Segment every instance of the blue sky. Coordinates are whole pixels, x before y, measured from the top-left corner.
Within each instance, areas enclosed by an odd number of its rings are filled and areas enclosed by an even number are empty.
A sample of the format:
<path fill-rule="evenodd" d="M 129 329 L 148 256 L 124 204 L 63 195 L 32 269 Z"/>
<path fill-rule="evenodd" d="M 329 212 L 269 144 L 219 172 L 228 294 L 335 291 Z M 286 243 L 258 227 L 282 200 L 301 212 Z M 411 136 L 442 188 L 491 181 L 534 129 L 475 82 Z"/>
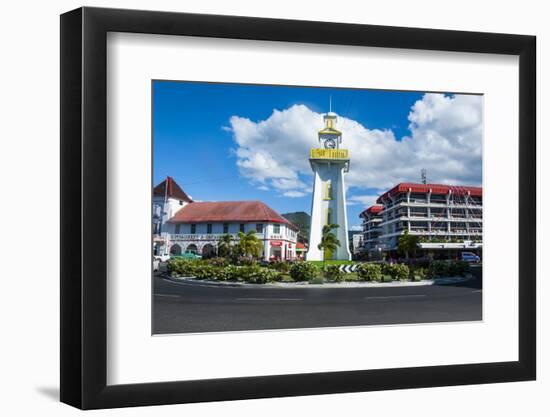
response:
<path fill-rule="evenodd" d="M 173 177 L 190 196 L 201 201 L 244 200 L 260 199 L 279 212 L 304 211 L 309 213 L 311 201 L 311 177 L 307 163 L 307 149 L 317 145 L 317 132 L 322 126 L 321 114 L 328 111 L 328 98 L 332 96 L 332 108 L 339 116 L 339 127 L 343 132 L 343 147 L 346 147 L 348 134 L 352 168 L 348 185 L 348 222 L 350 227 L 360 225 L 358 214 L 372 202 L 374 197 L 396 181 L 419 181 L 420 170 L 413 167 L 406 169 L 398 167 L 415 154 L 427 154 L 415 146 L 434 136 L 433 130 L 450 143 L 454 143 L 448 132 L 441 132 L 450 123 L 440 123 L 444 127 L 437 127 L 437 113 L 470 134 L 474 121 L 467 117 L 458 117 L 448 107 L 456 106 L 458 113 L 468 114 L 471 102 L 459 105 L 452 95 L 436 95 L 431 98 L 417 92 L 252 85 L 216 83 L 153 81 L 153 92 L 154 184 L 159 183 L 168 175 Z M 427 166 L 430 181 L 430 162 L 434 163 L 434 178 L 441 182 L 481 182 L 481 174 L 462 178 L 469 169 L 471 156 L 453 178 L 445 178 L 445 170 L 440 169 L 441 162 L 436 156 L 417 162 Z M 255 157 L 266 154 L 274 168 L 258 167 Z M 478 111 L 474 105 L 473 116 Z"/>

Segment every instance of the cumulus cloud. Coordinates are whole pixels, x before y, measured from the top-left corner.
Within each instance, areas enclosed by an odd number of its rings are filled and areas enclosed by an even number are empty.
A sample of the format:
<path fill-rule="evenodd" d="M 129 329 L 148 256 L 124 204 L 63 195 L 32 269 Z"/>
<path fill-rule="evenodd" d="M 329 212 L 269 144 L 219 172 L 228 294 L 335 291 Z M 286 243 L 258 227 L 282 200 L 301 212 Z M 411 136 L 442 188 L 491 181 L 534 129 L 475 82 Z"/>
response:
<path fill-rule="evenodd" d="M 429 183 L 481 184 L 482 120 L 482 97 L 473 95 L 460 95 L 426 94 L 411 107 L 408 117 L 410 135 L 397 139 L 391 129 L 371 129 L 351 119 L 340 117 L 337 125 L 343 134 L 343 147 L 350 150 L 351 166 L 345 182 L 351 192 L 349 199 L 351 204 L 368 204 L 375 201 L 374 195 L 363 195 L 361 191 L 376 189 L 382 191 L 400 182 L 419 180 L 421 168 L 427 168 Z M 308 159 L 310 148 L 318 146 L 317 132 L 323 125 L 323 115 L 315 112 L 304 105 L 295 105 L 283 110 L 276 110 L 265 120 L 255 121 L 235 115 L 230 118 L 228 129 L 232 132 L 236 147 L 235 153 L 240 174 L 262 189 L 269 187 L 288 197 L 300 197 L 311 191 L 312 176 Z"/>
<path fill-rule="evenodd" d="M 376 200 L 380 194 L 374 194 L 370 195 L 355 195 L 347 198 L 347 204 L 350 205 L 354 205 L 371 206 L 375 204 Z"/>
<path fill-rule="evenodd" d="M 305 196 L 307 193 L 305 192 L 293 190 L 282 193 L 284 194 L 283 195 L 283 196 L 292 198 L 296 198 Z"/>

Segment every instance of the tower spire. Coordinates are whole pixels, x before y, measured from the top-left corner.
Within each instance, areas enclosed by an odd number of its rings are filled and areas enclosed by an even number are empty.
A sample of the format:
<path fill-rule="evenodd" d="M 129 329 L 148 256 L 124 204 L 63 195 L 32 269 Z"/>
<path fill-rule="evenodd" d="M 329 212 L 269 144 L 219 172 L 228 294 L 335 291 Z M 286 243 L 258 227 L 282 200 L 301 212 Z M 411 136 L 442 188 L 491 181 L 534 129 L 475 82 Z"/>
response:
<path fill-rule="evenodd" d="M 332 113 L 332 95 L 329 95 L 329 113 Z"/>

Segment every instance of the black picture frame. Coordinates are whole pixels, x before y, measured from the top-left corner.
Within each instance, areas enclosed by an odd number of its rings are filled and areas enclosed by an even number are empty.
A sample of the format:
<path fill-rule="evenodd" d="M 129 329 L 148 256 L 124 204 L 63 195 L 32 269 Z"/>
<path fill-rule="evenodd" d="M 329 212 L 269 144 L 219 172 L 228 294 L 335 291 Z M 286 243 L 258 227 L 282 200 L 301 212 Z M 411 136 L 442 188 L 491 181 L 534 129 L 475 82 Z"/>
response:
<path fill-rule="evenodd" d="M 82 409 L 90 409 L 320 394 L 533 380 L 536 376 L 536 147 L 535 141 L 536 105 L 536 38 L 532 36 L 288 20 L 163 12 L 92 8 L 85 7 L 63 14 L 61 18 L 61 356 L 61 401 Z M 108 32 L 121 32 L 312 43 L 515 55 L 519 57 L 519 278 L 519 361 L 506 362 L 264 376 L 108 386 L 106 382 L 107 368 L 107 317 L 106 306 L 107 180 L 106 42 Z"/>

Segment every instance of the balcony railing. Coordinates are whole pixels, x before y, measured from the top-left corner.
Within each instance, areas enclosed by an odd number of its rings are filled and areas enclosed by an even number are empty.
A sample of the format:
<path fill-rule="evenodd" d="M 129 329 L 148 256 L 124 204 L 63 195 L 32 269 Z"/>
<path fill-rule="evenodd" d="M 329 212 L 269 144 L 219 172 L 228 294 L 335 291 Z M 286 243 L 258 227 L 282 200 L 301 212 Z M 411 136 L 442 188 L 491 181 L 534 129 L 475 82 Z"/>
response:
<path fill-rule="evenodd" d="M 168 239 L 172 241 L 205 241 L 220 240 L 221 237 L 228 234 L 204 234 L 198 233 L 196 234 L 167 234 Z M 271 239 L 283 239 L 282 235 L 269 235 L 268 237 Z M 265 237 L 264 233 L 256 233 L 255 236 L 260 239 L 264 239 Z M 229 234 L 233 240 L 238 240 L 238 234 Z"/>
<path fill-rule="evenodd" d="M 411 234 L 422 236 L 482 236 L 482 231 L 478 229 L 476 230 L 471 229 L 468 231 L 464 229 L 454 229 L 449 232 L 446 230 L 433 230 L 429 231 L 426 229 L 415 229 L 417 230 L 411 228 Z M 403 234 L 405 229 L 401 229 L 395 231 L 383 234 L 378 237 L 381 239 L 385 239 Z"/>
<path fill-rule="evenodd" d="M 481 204 L 461 203 L 450 201 L 448 205 L 445 201 L 430 201 L 429 203 L 425 200 L 412 199 L 408 202 L 404 199 L 400 199 L 386 205 L 385 210 L 391 209 L 395 207 L 401 206 L 420 207 L 440 207 L 461 208 L 482 210 L 483 206 Z"/>

